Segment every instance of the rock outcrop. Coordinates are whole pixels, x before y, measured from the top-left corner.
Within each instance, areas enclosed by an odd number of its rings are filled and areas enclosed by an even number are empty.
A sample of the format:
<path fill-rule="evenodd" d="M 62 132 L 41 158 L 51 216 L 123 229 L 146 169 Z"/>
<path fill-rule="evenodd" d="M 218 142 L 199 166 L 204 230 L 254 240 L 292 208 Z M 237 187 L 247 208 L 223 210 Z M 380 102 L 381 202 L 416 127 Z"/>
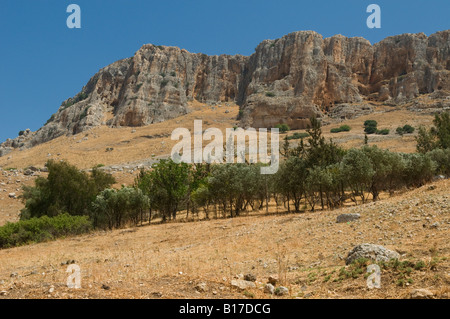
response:
<path fill-rule="evenodd" d="M 424 34 L 406 34 L 389 37 L 374 45 L 361 37 L 349 38 L 339 35 L 324 39 L 317 32 L 308 31 L 291 33 L 277 40 L 267 40 L 262 42 L 251 57 L 245 71 L 244 82 L 240 87 L 239 103 L 243 110 L 242 121 L 247 125 L 257 127 L 266 127 L 283 122 L 294 128 L 303 128 L 311 115 L 319 115 L 332 111 L 335 106 L 345 103 L 360 103 L 367 100 L 384 101 L 388 103 L 399 104 L 409 101 L 422 94 L 431 93 L 437 90 L 450 90 L 450 29 L 432 34 L 429 38 Z"/>
<path fill-rule="evenodd" d="M 139 49 L 133 57 L 118 61 L 100 70 L 75 97 L 67 99 L 40 130 L 8 140 L 0 145 L 0 156 L 5 155 L 15 148 L 30 147 L 50 140 L 59 136 L 79 133 L 100 125 L 119 126 L 141 126 L 163 121 L 189 113 L 188 101 L 197 100 L 202 102 L 235 101 L 242 107 L 239 117 L 243 126 L 270 127 L 280 123 L 286 123 L 292 128 L 305 128 L 311 116 L 333 115 L 333 109 L 337 106 L 350 110 L 352 105 L 365 105 L 365 101 L 374 100 L 394 104 L 405 103 L 423 94 L 443 91 L 443 100 L 448 100 L 450 88 L 450 29 L 433 34 L 428 37 L 424 34 L 406 34 L 389 37 L 374 45 L 361 37 L 349 38 L 339 35 L 324 39 L 320 34 L 312 31 L 295 32 L 276 40 L 266 40 L 257 46 L 255 53 L 248 57 L 237 55 L 208 56 L 173 47 L 146 45 Z M 352 115 L 358 111 L 351 110 Z"/>
<path fill-rule="evenodd" d="M 364 243 L 356 246 L 349 252 L 345 260 L 347 266 L 357 259 L 364 258 L 369 259 L 377 262 L 382 261 L 386 262 L 392 259 L 400 259 L 400 254 L 394 251 L 388 249 L 380 245 Z"/>

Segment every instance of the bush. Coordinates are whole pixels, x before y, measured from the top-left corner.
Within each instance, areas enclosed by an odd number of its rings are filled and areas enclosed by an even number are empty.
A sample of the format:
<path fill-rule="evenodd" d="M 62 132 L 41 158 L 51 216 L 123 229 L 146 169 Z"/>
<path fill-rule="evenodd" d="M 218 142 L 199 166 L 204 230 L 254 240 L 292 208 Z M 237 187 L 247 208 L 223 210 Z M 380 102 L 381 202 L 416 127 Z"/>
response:
<path fill-rule="evenodd" d="M 289 126 L 286 124 L 278 124 L 274 127 L 277 128 L 278 128 L 280 132 L 281 133 L 285 133 L 290 130 Z"/>
<path fill-rule="evenodd" d="M 367 134 L 372 134 L 377 133 L 377 122 L 374 120 L 366 120 L 364 123 L 364 132 Z"/>
<path fill-rule="evenodd" d="M 48 161 L 46 165 L 49 171 L 48 178 L 38 177 L 35 181 L 35 186 L 23 186 L 24 191 L 21 199 L 25 202 L 25 207 L 22 211 L 21 215 L 21 219 L 28 219 L 33 217 L 48 216 L 56 216 L 62 213 L 67 213 L 71 215 L 88 215 L 91 203 L 102 190 L 109 187 L 115 183 L 115 179 L 110 175 L 95 168 L 92 171 L 90 175 L 84 172 L 79 171 L 76 167 L 64 162 Z"/>
<path fill-rule="evenodd" d="M 377 121 L 373 120 L 366 120 L 364 123 L 364 127 L 377 127 Z"/>
<path fill-rule="evenodd" d="M 347 132 L 351 130 L 351 127 L 347 125 L 343 125 L 338 128 L 334 128 L 329 131 L 332 133 Z"/>
<path fill-rule="evenodd" d="M 427 153 L 427 154 L 436 165 L 436 174 L 442 174 L 448 176 L 450 176 L 450 149 L 435 149 L 431 151 Z"/>
<path fill-rule="evenodd" d="M 390 131 L 389 129 L 381 129 L 383 130 L 378 130 L 377 129 L 376 134 L 381 135 L 388 135 Z"/>
<path fill-rule="evenodd" d="M 417 151 L 421 153 L 426 153 L 436 148 L 446 149 L 450 147 L 450 112 L 444 112 L 441 114 L 436 114 L 433 122 L 434 126 L 427 130 L 427 129 L 422 126 L 419 129 L 418 136 L 416 136 L 417 146 Z"/>
<path fill-rule="evenodd" d="M 364 132 L 367 134 L 373 134 L 377 132 L 377 128 L 372 126 L 367 126 L 366 128 L 365 126 Z"/>
<path fill-rule="evenodd" d="M 405 125 L 402 127 L 397 127 L 396 132 L 396 133 L 400 135 L 409 134 L 413 133 L 415 130 L 415 128 L 409 125 Z"/>
<path fill-rule="evenodd" d="M 408 134 L 410 134 L 414 132 L 415 130 L 415 128 L 407 124 L 403 126 L 403 131 Z"/>
<path fill-rule="evenodd" d="M 300 139 L 305 138 L 311 136 L 308 133 L 304 132 L 303 133 L 295 132 L 292 136 L 288 136 L 287 139 L 289 140 L 296 139 Z"/>
<path fill-rule="evenodd" d="M 266 95 L 268 97 L 274 97 L 277 95 L 275 93 L 271 92 L 266 92 L 265 96 Z"/>
<path fill-rule="evenodd" d="M 87 216 L 71 216 L 67 214 L 63 214 L 53 217 L 44 216 L 39 218 L 33 218 L 25 221 L 21 221 L 14 223 L 8 223 L 0 228 L 0 248 L 7 248 L 32 243 L 36 243 L 72 235 L 77 235 L 89 232 L 92 228 L 91 223 Z"/>
<path fill-rule="evenodd" d="M 432 161 L 430 154 L 402 154 L 405 160 L 405 171 L 404 175 L 405 177 L 405 181 L 408 186 L 412 186 L 416 187 L 424 185 L 426 183 L 431 181 L 433 176 L 436 169 L 436 163 Z"/>

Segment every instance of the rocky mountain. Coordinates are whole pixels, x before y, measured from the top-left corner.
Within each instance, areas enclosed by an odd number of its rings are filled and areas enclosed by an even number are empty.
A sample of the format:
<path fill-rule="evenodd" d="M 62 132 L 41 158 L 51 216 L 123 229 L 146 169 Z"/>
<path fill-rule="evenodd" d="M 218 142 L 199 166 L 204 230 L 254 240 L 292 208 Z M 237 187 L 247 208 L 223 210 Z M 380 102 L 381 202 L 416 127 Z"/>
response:
<path fill-rule="evenodd" d="M 439 91 L 443 101 L 449 101 L 450 81 L 450 29 L 427 36 L 422 33 L 401 35 L 389 37 L 374 45 L 361 37 L 349 38 L 339 35 L 324 39 L 320 34 L 312 31 L 295 32 L 276 40 L 264 40 L 250 57 L 240 56 L 195 54 L 175 47 L 144 45 L 133 57 L 118 61 L 100 70 L 76 96 L 65 101 L 42 128 L 35 132 L 25 131 L 17 138 L 8 140 L 0 145 L 0 156 L 7 154 L 13 148 L 31 147 L 62 135 L 70 135 L 82 132 L 99 125 L 120 126 L 142 126 L 180 116 L 189 112 L 188 102 L 195 99 L 202 102 L 234 101 L 242 107 L 239 117 L 243 126 L 262 127 L 271 127 L 279 123 L 286 123 L 292 128 L 305 128 L 311 116 L 322 116 L 345 104 L 358 105 L 370 100 L 398 104 L 409 102 L 420 95 Z"/>

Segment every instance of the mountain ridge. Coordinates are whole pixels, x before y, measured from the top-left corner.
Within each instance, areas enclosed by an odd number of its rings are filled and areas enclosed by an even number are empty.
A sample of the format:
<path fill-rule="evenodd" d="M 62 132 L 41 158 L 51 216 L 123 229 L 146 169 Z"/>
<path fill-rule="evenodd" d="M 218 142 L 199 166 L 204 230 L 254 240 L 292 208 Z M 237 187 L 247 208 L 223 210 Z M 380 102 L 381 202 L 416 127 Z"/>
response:
<path fill-rule="evenodd" d="M 421 95 L 438 91 L 442 93 L 444 104 L 447 103 L 450 89 L 450 29 L 434 33 L 428 37 L 423 33 L 409 33 L 388 37 L 372 45 L 369 41 L 361 37 L 348 37 L 337 35 L 326 38 L 314 31 L 296 31 L 274 40 L 262 40 L 251 56 L 235 55 L 208 55 L 201 53 L 191 53 L 179 47 L 144 44 L 132 57 L 119 60 L 99 70 L 75 97 L 66 99 L 45 125 L 35 132 L 27 130 L 20 136 L 0 144 L 0 156 L 5 155 L 15 148 L 28 148 L 48 141 L 62 135 L 73 135 L 101 125 L 116 127 L 126 126 L 137 127 L 165 121 L 189 113 L 188 101 L 196 100 L 204 103 L 235 102 L 240 106 L 239 119 L 243 127 L 272 127 L 279 123 L 285 123 L 294 128 L 305 128 L 311 116 L 323 117 L 336 107 L 347 103 L 360 105 L 372 100 L 397 105 L 409 102 Z"/>

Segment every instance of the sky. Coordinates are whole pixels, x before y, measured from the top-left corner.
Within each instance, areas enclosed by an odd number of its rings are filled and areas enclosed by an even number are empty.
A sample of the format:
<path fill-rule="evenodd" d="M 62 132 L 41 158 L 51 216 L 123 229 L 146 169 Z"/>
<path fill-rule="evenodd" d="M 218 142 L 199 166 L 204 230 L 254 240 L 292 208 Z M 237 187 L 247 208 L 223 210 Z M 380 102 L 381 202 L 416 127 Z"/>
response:
<path fill-rule="evenodd" d="M 174 0 L 168 1 L 132 0 L 0 0 L 0 143 L 9 138 L 15 138 L 20 130 L 28 128 L 34 131 L 40 128 L 60 106 L 62 101 L 77 94 L 93 75 L 102 68 L 120 59 L 131 57 L 144 44 L 177 46 L 192 52 L 212 55 L 225 54 L 251 55 L 262 40 L 279 38 L 291 32 L 302 30 L 313 30 L 328 38 L 338 33 L 348 37 L 361 36 L 375 43 L 390 35 L 423 32 L 427 35 L 450 28 L 450 0 L 388 0 L 335 0 L 331 1 L 273 0 Z M 369 29 L 366 24 L 368 4 L 379 4 L 381 11 L 381 29 Z M 81 9 L 81 29 L 69 29 L 65 23 L 69 15 L 66 11 L 69 4 L 77 4 Z"/>

